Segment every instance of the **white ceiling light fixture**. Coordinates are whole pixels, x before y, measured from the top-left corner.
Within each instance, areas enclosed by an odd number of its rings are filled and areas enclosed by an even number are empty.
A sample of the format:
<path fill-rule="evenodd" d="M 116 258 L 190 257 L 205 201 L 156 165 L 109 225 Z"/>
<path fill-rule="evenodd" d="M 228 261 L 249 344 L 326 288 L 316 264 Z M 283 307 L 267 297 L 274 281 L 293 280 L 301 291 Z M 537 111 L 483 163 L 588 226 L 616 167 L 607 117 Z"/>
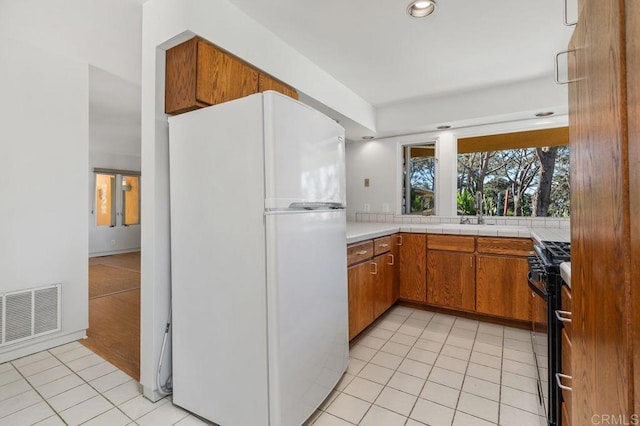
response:
<path fill-rule="evenodd" d="M 413 0 L 409 5 L 407 9 L 407 13 L 414 18 L 422 18 L 426 17 L 430 15 L 434 12 L 436 8 L 436 4 L 435 0 Z"/>

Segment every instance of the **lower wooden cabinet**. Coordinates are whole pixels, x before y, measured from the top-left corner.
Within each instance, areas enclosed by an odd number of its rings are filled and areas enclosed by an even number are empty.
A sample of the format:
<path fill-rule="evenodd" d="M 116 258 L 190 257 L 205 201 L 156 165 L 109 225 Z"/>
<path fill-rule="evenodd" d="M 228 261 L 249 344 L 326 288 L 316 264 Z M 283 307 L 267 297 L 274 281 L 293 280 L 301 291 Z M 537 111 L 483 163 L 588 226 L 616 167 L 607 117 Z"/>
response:
<path fill-rule="evenodd" d="M 376 272 L 373 277 L 374 301 L 374 318 L 378 317 L 394 304 L 396 299 L 395 284 L 395 255 L 390 253 L 375 258 L 374 262 L 376 266 Z"/>
<path fill-rule="evenodd" d="M 370 324 L 374 321 L 374 299 L 373 274 L 376 263 L 369 261 L 348 268 L 348 290 L 349 324 L 349 340 L 354 337 Z"/>
<path fill-rule="evenodd" d="M 527 275 L 529 268 L 526 258 L 522 257 L 482 255 L 477 255 L 476 286 L 476 304 L 475 308 L 477 312 L 515 320 L 532 321 L 532 314 L 530 300 L 530 291 L 527 284 Z"/>
<path fill-rule="evenodd" d="M 350 266 L 348 270 L 349 340 L 355 337 L 378 317 L 394 304 L 397 298 L 396 285 L 396 252 L 392 250 L 364 262 Z M 361 249 L 366 246 L 365 242 L 352 247 Z"/>
<path fill-rule="evenodd" d="M 475 307 L 475 265 L 473 253 L 460 253 L 429 250 L 427 256 L 427 303 L 452 308 L 474 311 Z"/>
<path fill-rule="evenodd" d="M 426 302 L 426 281 L 427 277 L 426 270 L 426 234 L 401 233 L 398 248 L 398 295 L 400 299 L 421 302 Z"/>

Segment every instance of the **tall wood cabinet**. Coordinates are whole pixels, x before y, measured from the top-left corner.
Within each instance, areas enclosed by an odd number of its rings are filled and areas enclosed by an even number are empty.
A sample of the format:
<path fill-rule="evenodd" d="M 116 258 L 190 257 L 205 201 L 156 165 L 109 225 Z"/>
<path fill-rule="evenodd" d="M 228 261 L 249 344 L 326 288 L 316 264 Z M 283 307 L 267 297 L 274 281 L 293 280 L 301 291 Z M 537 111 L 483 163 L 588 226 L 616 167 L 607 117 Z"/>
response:
<path fill-rule="evenodd" d="M 572 304 L 573 309 L 571 369 L 573 373 L 572 385 L 571 424 L 576 425 L 591 424 L 595 415 L 622 416 L 629 423 L 633 414 L 640 414 L 640 349 L 639 332 L 640 274 L 638 265 L 640 257 L 640 152 L 638 93 L 640 70 L 639 26 L 640 4 L 635 0 L 600 1 L 596 0 L 581 0 L 579 20 L 570 43 L 569 66 L 569 109 L 571 164 Z"/>

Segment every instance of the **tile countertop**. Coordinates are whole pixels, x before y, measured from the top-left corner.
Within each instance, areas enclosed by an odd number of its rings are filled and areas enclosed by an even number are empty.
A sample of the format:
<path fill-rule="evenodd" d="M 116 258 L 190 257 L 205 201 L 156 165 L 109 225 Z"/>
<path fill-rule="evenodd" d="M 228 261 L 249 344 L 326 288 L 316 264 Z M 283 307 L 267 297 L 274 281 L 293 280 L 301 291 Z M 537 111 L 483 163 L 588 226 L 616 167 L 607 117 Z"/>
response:
<path fill-rule="evenodd" d="M 400 232 L 466 235 L 506 237 L 532 238 L 538 241 L 570 241 L 570 230 L 561 228 L 531 228 L 524 226 L 497 225 L 451 224 L 402 224 L 367 222 L 347 222 L 347 244 L 354 243 Z"/>

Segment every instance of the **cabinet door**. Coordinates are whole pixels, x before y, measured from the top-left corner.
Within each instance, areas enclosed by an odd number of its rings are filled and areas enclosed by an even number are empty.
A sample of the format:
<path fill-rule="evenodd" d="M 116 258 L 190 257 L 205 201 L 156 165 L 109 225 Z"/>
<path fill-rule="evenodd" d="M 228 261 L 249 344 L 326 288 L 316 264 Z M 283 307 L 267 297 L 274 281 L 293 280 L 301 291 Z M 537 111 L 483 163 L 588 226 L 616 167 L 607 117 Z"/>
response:
<path fill-rule="evenodd" d="M 526 258 L 477 255 L 476 284 L 476 312 L 483 313 L 517 320 L 530 321 L 532 320 L 530 291 L 527 282 L 527 275 L 529 268 Z"/>
<path fill-rule="evenodd" d="M 374 320 L 373 301 L 373 296 L 374 292 L 373 285 L 373 273 L 375 269 L 375 264 L 371 262 L 367 262 L 348 268 L 348 296 L 349 318 L 349 338 L 350 340 L 366 327 Z"/>
<path fill-rule="evenodd" d="M 401 241 L 399 248 L 399 269 L 398 273 L 399 289 L 399 298 L 413 301 L 426 302 L 426 234 L 400 233 Z"/>
<path fill-rule="evenodd" d="M 391 254 L 385 254 L 375 258 L 376 269 L 373 280 L 374 284 L 373 283 L 374 292 L 373 296 L 374 310 L 374 317 L 376 318 L 386 311 L 395 301 L 394 290 L 395 257 Z"/>
<path fill-rule="evenodd" d="M 247 96 L 258 92 L 258 71 L 238 59 L 203 40 L 198 40 L 196 97 L 197 101 L 212 105 Z"/>
<path fill-rule="evenodd" d="M 298 94 L 296 90 L 277 80 L 263 73 L 259 73 L 259 79 L 258 88 L 259 92 L 263 92 L 269 90 L 273 90 L 288 96 L 295 99 L 298 99 Z"/>
<path fill-rule="evenodd" d="M 475 310 L 475 278 L 474 255 L 469 253 L 462 253 L 435 251 L 429 250 L 427 256 L 427 285 L 428 293 L 427 302 L 436 305 L 460 309 Z"/>

